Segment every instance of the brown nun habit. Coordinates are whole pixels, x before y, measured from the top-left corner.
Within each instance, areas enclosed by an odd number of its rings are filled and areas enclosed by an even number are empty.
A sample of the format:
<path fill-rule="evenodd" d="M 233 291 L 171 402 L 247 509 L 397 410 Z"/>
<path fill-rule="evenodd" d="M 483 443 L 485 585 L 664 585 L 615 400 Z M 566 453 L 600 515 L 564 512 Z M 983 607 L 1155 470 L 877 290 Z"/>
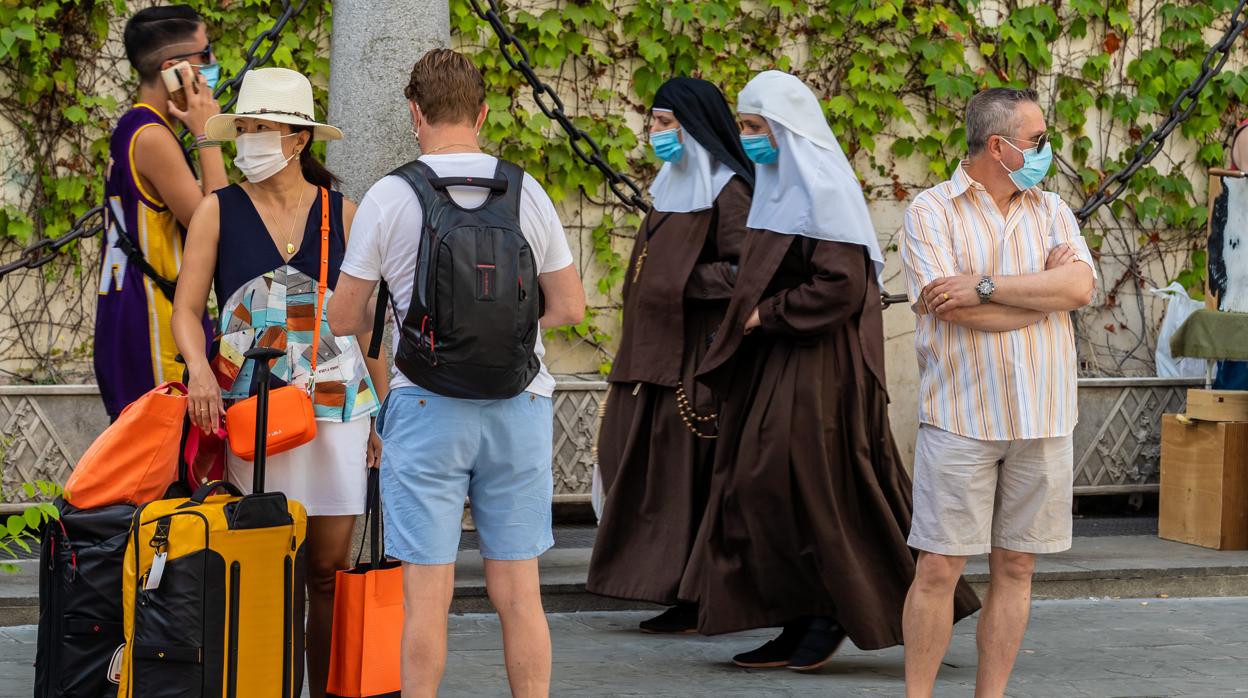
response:
<path fill-rule="evenodd" d="M 587 590 L 606 596 L 674 605 L 705 505 L 714 449 L 716 403 L 710 391 L 694 381 L 694 370 L 707 351 L 729 304 L 749 211 L 753 171 L 736 138 L 735 123 L 720 91 L 702 80 L 678 78 L 663 85 L 654 107 L 672 110 L 684 131 L 685 163 L 701 157 L 704 185 L 713 167 L 723 185 L 713 200 L 677 208 L 701 208 L 693 211 L 658 210 L 666 200 L 688 198 L 688 191 L 656 192 L 656 204 L 639 231 L 625 280 L 622 337 L 609 379 L 611 385 L 598 443 L 599 466 L 606 495 L 589 572 Z M 681 186 L 687 184 L 668 172 L 655 185 Z"/>
<path fill-rule="evenodd" d="M 751 224 L 727 315 L 697 373 L 722 401 L 708 505 L 678 597 L 699 603 L 699 632 L 713 634 L 777 626 L 805 617 L 826 615 L 841 625 L 858 648 L 874 650 L 902 643 L 902 608 L 915 571 L 915 553 L 905 544 L 911 520 L 911 484 L 890 431 L 884 365 L 881 296 L 872 246 L 848 241 L 874 232 L 845 231 L 850 216 L 813 221 L 822 228 L 791 235 L 758 228 L 753 222 L 772 167 L 783 171 L 786 155 L 812 141 L 765 115 L 779 135 L 780 163 L 759 167 Z M 807 87 L 774 102 L 789 105 L 808 97 L 813 106 L 809 120 L 823 125 L 819 138 L 836 143 Z M 965 617 L 980 607 L 974 592 L 962 581 L 955 597 L 955 618 Z M 762 324 L 747 335 L 743 327 L 756 307 Z M 862 197 L 856 178 L 839 184 Z"/>

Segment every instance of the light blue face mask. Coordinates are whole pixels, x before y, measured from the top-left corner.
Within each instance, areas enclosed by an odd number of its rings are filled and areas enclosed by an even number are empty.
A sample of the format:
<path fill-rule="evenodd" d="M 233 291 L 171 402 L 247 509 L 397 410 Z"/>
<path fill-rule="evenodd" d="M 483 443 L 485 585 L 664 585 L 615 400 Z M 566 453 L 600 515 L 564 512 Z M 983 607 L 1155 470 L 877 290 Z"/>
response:
<path fill-rule="evenodd" d="M 199 74 L 203 76 L 208 86 L 209 90 L 215 90 L 217 84 L 220 76 L 220 63 L 213 63 L 208 65 L 199 66 L 198 70 Z"/>
<path fill-rule="evenodd" d="M 1012 143 L 1009 138 L 1002 137 L 1005 142 L 1023 154 L 1025 163 L 1018 170 L 1010 171 L 1002 161 L 1002 167 L 1007 170 L 1011 179 L 1018 189 L 1022 191 L 1039 185 L 1048 174 L 1053 158 L 1051 143 L 1046 142 L 1043 148 L 1038 151 L 1035 147 L 1025 150 L 1019 148 Z"/>
<path fill-rule="evenodd" d="M 657 157 L 665 162 L 678 162 L 683 155 L 684 147 L 679 138 L 680 128 L 675 128 L 657 132 L 652 132 L 649 137 L 650 143 Z"/>
<path fill-rule="evenodd" d="M 757 164 L 771 164 L 777 160 L 779 152 L 777 147 L 772 144 L 770 134 L 759 134 L 755 135 L 744 135 L 739 138 L 747 156 Z"/>

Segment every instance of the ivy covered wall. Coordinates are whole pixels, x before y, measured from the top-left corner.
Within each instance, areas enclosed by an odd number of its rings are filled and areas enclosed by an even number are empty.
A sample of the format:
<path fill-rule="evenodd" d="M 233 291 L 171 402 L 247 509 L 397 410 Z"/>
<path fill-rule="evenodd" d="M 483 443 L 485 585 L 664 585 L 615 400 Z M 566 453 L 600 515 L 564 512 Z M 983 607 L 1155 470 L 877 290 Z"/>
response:
<path fill-rule="evenodd" d="M 810 83 L 823 98 L 827 116 L 861 176 L 885 251 L 895 247 L 902 209 L 914 194 L 946 177 L 963 153 L 962 110 L 969 95 L 989 85 L 1032 85 L 1040 89 L 1059 155 L 1050 185 L 1076 206 L 1157 124 L 1171 102 L 1198 74 L 1202 57 L 1223 30 L 1232 0 L 1063 0 L 1047 3 L 1011 0 L 750 0 L 517 0 L 503 4 L 508 22 L 582 127 L 604 146 L 612 165 L 647 183 L 658 166 L 643 144 L 648 103 L 668 75 L 692 74 L 721 84 L 731 101 L 752 74 L 768 67 L 792 70 Z M 134 84 L 117 39 L 124 14 L 143 4 L 108 0 L 0 0 L 0 260 L 25 240 L 62 233 L 71 219 L 99 199 L 108 123 L 126 107 Z M 1087 375 L 1148 374 L 1160 306 L 1140 290 L 1179 279 L 1196 292 L 1202 287 L 1205 168 L 1225 162 L 1225 144 L 1248 90 L 1244 43 L 1238 45 L 1226 70 L 1211 83 L 1192 117 L 1176 132 L 1160 157 L 1133 179 L 1126 197 L 1097 215 L 1085 231 L 1100 255 L 1101 288 L 1094 308 L 1079 313 L 1080 353 Z M 473 55 L 486 77 L 492 111 L 483 135 L 497 153 L 522 164 L 540 179 L 559 203 L 593 299 L 591 317 L 550 349 L 556 371 L 593 374 L 609 365 L 618 321 L 618 291 L 637 216 L 612 201 L 598 173 L 575 158 L 564 135 L 536 109 L 529 89 L 498 53 L 496 39 L 465 0 L 449 0 L 455 45 Z M 78 254 L 42 273 L 20 273 L 0 284 L 7 306 L 0 316 L 0 367 L 35 380 L 71 381 L 90 376 L 86 351 L 93 301 L 93 245 L 84 245 Z M 195 0 L 212 25 L 210 33 L 228 76 L 253 36 L 271 23 L 274 4 L 266 0 Z M 274 64 L 298 68 L 325 85 L 331 5 L 314 0 L 280 42 Z M 904 396 L 914 371 L 908 310 L 896 306 L 886 314 L 894 395 Z M 892 253 L 886 286 L 895 293 L 903 289 Z"/>
<path fill-rule="evenodd" d="M 1124 0 L 1066 0 L 1046 3 L 1012 0 L 811 0 L 523 0 L 505 5 L 511 27 L 584 128 L 610 149 L 612 164 L 647 182 L 658 166 L 644 146 L 645 113 L 656 89 L 669 75 L 695 75 L 721 85 L 730 100 L 759 69 L 777 68 L 797 73 L 821 95 L 829 121 L 863 181 L 882 243 L 895 251 L 901 211 L 915 193 L 946 178 L 965 152 L 962 113 L 967 99 L 979 89 L 1001 85 L 1038 87 L 1059 155 L 1049 184 L 1077 208 L 1106 175 L 1114 173 L 1157 125 L 1177 95 L 1198 76 L 1204 55 L 1221 36 L 1234 0 L 1135 2 Z M 1226 144 L 1248 90 L 1243 39 L 1224 71 L 1209 84 L 1192 116 L 1175 133 L 1160 157 L 1134 177 L 1124 197 L 1096 215 L 1084 231 L 1099 256 L 1101 283 L 1095 307 L 1079 314 L 1080 353 L 1086 375 L 1149 375 L 1160 305 L 1141 290 L 1179 279 L 1197 296 L 1203 291 L 1206 168 L 1225 165 Z M 598 292 L 591 317 L 574 334 L 583 343 L 596 347 L 597 362 L 609 363 L 622 270 L 637 218 L 611 201 L 598 173 L 575 160 L 568 143 L 534 106 L 522 80 L 499 56 L 495 37 L 464 0 L 451 0 L 456 43 L 472 53 L 485 73 L 494 110 L 486 131 L 503 155 L 533 169 L 564 205 L 582 237 L 582 259 Z M 913 323 L 902 307 L 887 313 L 897 370 L 913 375 L 913 353 L 906 349 Z M 887 270 L 891 292 L 903 291 L 894 253 Z"/>

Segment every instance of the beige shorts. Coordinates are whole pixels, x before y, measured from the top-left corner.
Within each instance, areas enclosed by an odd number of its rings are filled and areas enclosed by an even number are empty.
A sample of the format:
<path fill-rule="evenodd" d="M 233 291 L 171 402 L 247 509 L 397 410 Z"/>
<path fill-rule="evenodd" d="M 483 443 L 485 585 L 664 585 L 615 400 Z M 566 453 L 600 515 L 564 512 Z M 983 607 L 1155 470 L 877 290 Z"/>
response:
<path fill-rule="evenodd" d="M 917 435 L 914 471 L 914 513 L 908 544 L 915 549 L 949 556 L 966 556 L 988 553 L 994 547 L 1020 552 L 1035 553 L 1059 552 L 1071 548 L 1073 489 L 1073 445 L 1071 436 L 1013 441 L 985 441 L 964 437 L 924 424 Z"/>

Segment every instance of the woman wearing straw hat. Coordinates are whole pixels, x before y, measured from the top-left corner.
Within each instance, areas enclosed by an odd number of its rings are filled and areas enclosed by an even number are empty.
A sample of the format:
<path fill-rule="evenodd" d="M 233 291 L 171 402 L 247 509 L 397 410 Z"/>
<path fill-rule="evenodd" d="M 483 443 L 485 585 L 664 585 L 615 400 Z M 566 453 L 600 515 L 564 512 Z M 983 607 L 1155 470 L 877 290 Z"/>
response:
<path fill-rule="evenodd" d="M 282 491 L 305 506 L 308 513 L 308 668 L 312 697 L 323 696 L 327 680 L 335 571 L 347 568 L 355 517 L 364 510 L 368 466 L 376 466 L 380 446 L 369 425 L 388 386 L 384 364 L 365 359 L 360 346 L 368 337 L 334 337 L 313 299 L 321 270 L 321 233 L 324 205 L 328 205 L 329 234 L 326 303 L 336 283 L 356 205 L 329 189 L 338 181 L 310 152 L 311 141 L 340 139 L 341 130 L 315 121 L 312 88 L 306 77 L 292 70 L 274 68 L 249 71 L 243 82 L 235 113 L 215 116 L 206 125 L 209 139 L 236 141 L 235 163 L 247 180 L 209 195 L 192 217 L 173 313 L 174 336 L 190 370 L 190 417 L 204 431 L 216 430 L 227 402 L 254 394 L 251 364 L 241 358 L 253 346 L 277 347 L 287 352 L 273 367 L 273 377 L 291 385 L 306 385 L 312 371 L 310 344 L 316 317 L 321 321 L 313 400 L 318 426 L 315 440 L 296 449 L 268 456 L 267 489 Z M 213 285 L 220 312 L 220 352 L 211 362 L 202 352 L 202 332 L 198 324 Z M 251 489 L 251 464 L 229 455 L 228 478 L 247 492 Z"/>

